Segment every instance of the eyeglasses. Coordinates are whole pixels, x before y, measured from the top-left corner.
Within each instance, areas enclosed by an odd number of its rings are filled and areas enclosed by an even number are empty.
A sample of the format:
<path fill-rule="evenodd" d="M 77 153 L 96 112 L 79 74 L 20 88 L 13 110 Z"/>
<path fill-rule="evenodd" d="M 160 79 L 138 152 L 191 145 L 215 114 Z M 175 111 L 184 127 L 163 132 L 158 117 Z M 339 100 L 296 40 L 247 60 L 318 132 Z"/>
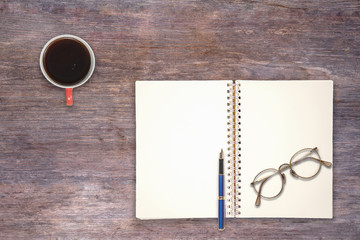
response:
<path fill-rule="evenodd" d="M 317 147 L 313 148 L 305 148 L 300 150 L 294 154 L 291 158 L 289 163 L 282 164 L 278 169 L 273 168 L 269 168 L 262 171 L 256 175 L 251 185 L 254 189 L 257 194 L 255 205 L 260 207 L 261 198 L 268 199 L 273 199 L 278 197 L 282 192 L 286 181 L 285 174 L 281 172 L 289 169 L 292 176 L 303 179 L 310 179 L 315 177 L 320 171 L 322 165 L 329 167 L 333 166 L 331 162 L 323 161 L 319 155 Z"/>

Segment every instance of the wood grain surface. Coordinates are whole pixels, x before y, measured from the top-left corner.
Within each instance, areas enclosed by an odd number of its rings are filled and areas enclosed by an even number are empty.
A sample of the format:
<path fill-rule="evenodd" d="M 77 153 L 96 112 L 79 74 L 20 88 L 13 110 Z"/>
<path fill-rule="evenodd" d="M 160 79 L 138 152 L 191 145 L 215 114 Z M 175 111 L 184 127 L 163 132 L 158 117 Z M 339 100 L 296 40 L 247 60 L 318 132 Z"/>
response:
<path fill-rule="evenodd" d="M 12 1 L 0 0 L 0 239 L 191 239 L 227 238 L 234 239 L 359 239 L 360 233 L 360 12 L 359 0 L 252 0 L 204 0 L 162 1 L 158 0 L 48 1 Z M 228 219 L 225 232 L 217 232 L 217 219 L 199 219 L 144 221 L 135 219 L 135 80 L 166 80 L 212 79 L 334 79 L 334 216 L 333 220 L 308 219 Z M 52 37 L 66 33 L 78 35 L 90 44 L 96 54 L 96 68 L 90 82 L 74 90 L 74 107 L 65 107 L 65 90 L 52 86 L 42 75 L 39 66 L 39 55 L 44 44 Z"/>

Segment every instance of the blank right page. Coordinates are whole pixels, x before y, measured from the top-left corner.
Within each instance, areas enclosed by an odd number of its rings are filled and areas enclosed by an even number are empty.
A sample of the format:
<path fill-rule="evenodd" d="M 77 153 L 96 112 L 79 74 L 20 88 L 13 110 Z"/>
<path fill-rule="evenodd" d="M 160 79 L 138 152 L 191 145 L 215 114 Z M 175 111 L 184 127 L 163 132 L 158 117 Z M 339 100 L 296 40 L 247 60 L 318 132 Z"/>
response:
<path fill-rule="evenodd" d="M 297 178 L 290 174 L 290 169 L 283 171 L 286 181 L 282 193 L 275 199 L 262 199 L 259 207 L 254 206 L 257 196 L 255 191 L 250 185 L 256 175 L 261 171 L 268 168 L 278 169 L 281 164 L 288 163 L 293 154 L 301 149 L 317 147 L 322 160 L 332 162 L 332 130 L 333 108 L 333 82 L 329 80 L 313 81 L 308 80 L 300 81 L 256 81 L 238 80 L 237 86 L 240 82 L 241 98 L 241 130 L 240 134 L 241 144 L 241 212 L 240 217 L 244 218 L 257 217 L 312 218 L 332 218 L 333 214 L 333 181 L 332 177 L 333 167 L 328 168 L 323 165 L 320 171 L 314 178 L 306 180 Z M 263 188 L 270 187 L 265 184 Z"/>

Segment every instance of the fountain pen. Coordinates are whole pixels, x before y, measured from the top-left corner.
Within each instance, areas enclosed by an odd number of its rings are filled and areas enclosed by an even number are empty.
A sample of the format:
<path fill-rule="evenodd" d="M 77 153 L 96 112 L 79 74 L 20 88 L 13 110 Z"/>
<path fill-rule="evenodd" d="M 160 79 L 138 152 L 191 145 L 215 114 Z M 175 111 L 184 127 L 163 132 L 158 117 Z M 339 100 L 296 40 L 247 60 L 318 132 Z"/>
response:
<path fill-rule="evenodd" d="M 218 211 L 218 230 L 221 231 L 225 229 L 225 206 L 224 187 L 224 163 L 223 154 L 223 150 L 222 148 L 220 153 L 219 160 L 219 184 Z"/>

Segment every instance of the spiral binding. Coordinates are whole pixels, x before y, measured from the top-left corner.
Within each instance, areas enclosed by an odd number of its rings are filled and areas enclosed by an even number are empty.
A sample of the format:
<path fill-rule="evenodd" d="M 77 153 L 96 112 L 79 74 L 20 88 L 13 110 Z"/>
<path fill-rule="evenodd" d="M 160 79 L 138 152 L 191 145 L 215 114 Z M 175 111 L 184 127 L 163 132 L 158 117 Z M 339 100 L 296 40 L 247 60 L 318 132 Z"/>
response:
<path fill-rule="evenodd" d="M 227 126 L 227 136 L 228 140 L 227 143 L 228 145 L 226 153 L 227 153 L 227 160 L 225 172 L 226 174 L 226 200 L 227 198 L 226 207 L 227 211 L 226 214 L 231 217 L 235 217 L 240 214 L 240 171 L 241 169 L 240 164 L 241 150 L 240 143 L 241 145 L 240 136 L 241 138 L 240 131 L 241 131 L 240 122 L 241 118 L 240 113 L 241 113 L 240 106 L 240 83 L 228 83 L 227 97 L 228 101 L 227 106 L 228 119 Z"/>
<path fill-rule="evenodd" d="M 235 162 L 236 171 L 235 172 L 235 179 L 236 183 L 235 185 L 237 194 L 235 198 L 235 215 L 239 215 L 241 214 L 240 209 L 241 205 L 241 88 L 240 90 L 241 85 L 240 82 L 235 82 L 235 105 L 236 103 L 235 112 L 235 149 L 236 157 L 234 158 Z"/>

